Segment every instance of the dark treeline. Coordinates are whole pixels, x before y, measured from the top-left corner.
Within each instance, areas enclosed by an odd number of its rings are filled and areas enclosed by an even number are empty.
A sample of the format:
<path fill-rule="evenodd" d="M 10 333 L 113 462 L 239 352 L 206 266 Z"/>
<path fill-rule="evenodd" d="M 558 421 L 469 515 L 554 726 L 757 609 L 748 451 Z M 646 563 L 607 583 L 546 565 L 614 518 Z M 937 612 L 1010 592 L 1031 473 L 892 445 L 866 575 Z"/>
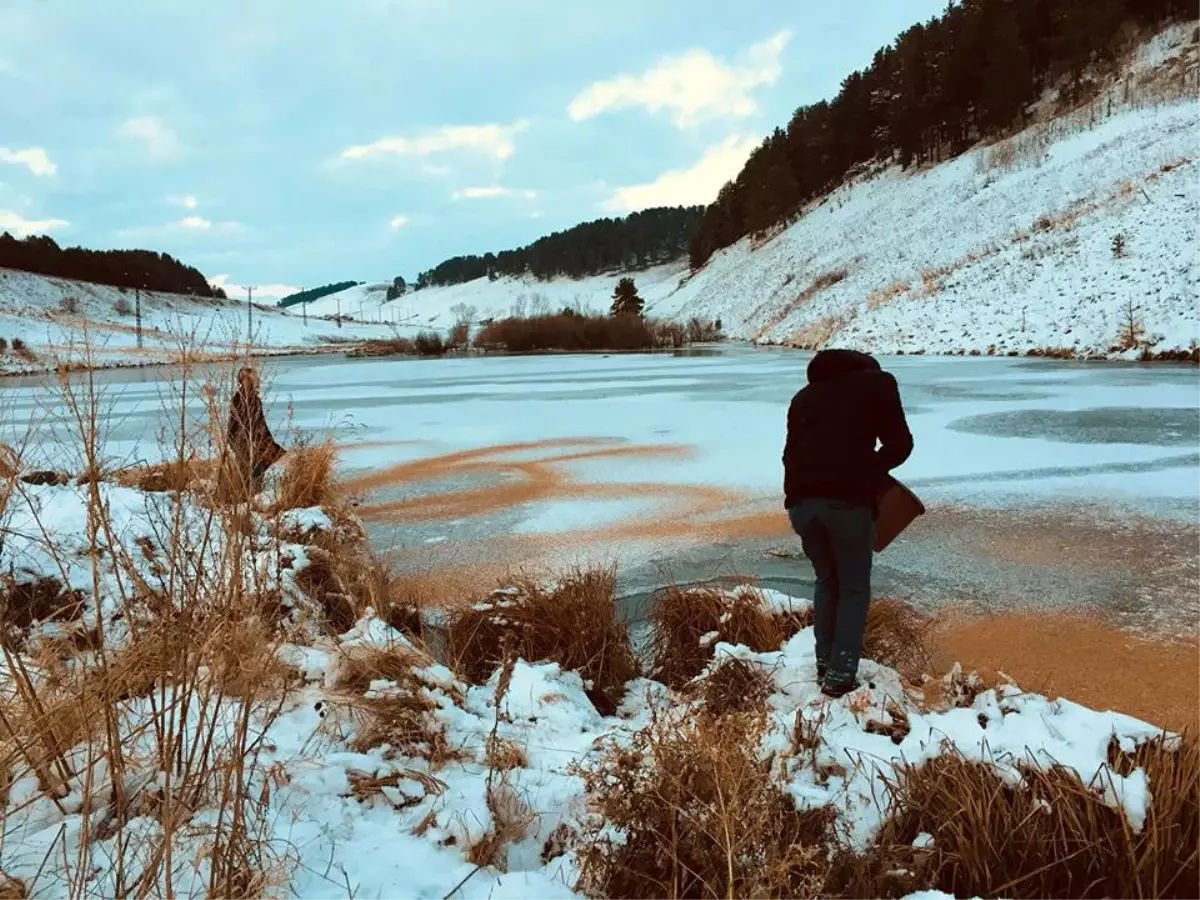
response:
<path fill-rule="evenodd" d="M 61 248 L 49 236 L 32 236 L 18 240 L 6 232 L 0 236 L 0 266 L 40 274 L 126 288 L 134 288 L 225 299 L 225 291 L 210 285 L 198 270 L 179 261 L 167 254 L 144 250 L 89 250 L 77 247 Z"/>
<path fill-rule="evenodd" d="M 650 208 L 618 219 L 606 218 L 584 223 L 561 232 L 556 232 L 520 249 L 451 258 L 418 276 L 417 288 L 461 283 L 484 277 L 518 276 L 528 274 L 544 279 L 560 276 L 579 277 L 617 270 L 625 270 L 669 261 L 685 255 L 703 213 L 703 207 Z"/>
<path fill-rule="evenodd" d="M 284 308 L 303 303 L 307 303 L 325 296 L 364 283 L 353 281 L 342 281 L 300 291 L 282 298 L 277 303 L 278 307 Z"/>
<path fill-rule="evenodd" d="M 869 68 L 846 77 L 836 98 L 798 109 L 786 129 L 777 128 L 751 156 L 736 180 L 725 185 L 706 212 L 689 251 L 693 269 L 703 265 L 716 251 L 749 234 L 762 232 L 792 216 L 802 205 L 830 191 L 861 166 L 877 161 L 897 159 L 902 165 L 940 160 L 964 151 L 975 142 L 1021 124 L 1027 108 L 1049 84 L 1065 79 L 1068 103 L 1087 96 L 1086 71 L 1095 64 L 1110 61 L 1127 48 L 1139 27 L 1158 25 L 1172 18 L 1195 15 L 1195 0 L 991 0 L 961 0 L 927 23 L 913 26 L 876 54 Z"/>

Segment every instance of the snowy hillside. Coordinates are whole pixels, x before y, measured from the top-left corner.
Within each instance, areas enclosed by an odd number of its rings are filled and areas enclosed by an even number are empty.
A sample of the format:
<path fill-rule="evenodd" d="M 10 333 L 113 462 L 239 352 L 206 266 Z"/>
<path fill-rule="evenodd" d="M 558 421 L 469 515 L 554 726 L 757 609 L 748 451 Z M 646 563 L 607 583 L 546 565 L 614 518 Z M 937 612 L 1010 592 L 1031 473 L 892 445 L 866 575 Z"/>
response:
<path fill-rule="evenodd" d="M 459 319 L 465 306 L 473 310 L 472 320 L 506 317 L 518 313 L 559 312 L 566 306 L 580 311 L 607 312 L 611 305 L 614 287 L 623 272 L 576 279 L 565 278 L 541 281 L 531 277 L 517 279 L 505 278 L 490 281 L 486 278 L 455 285 L 412 291 L 391 302 L 386 302 L 386 292 L 373 291 L 370 285 L 357 286 L 310 303 L 310 315 L 335 315 L 339 309 L 365 321 L 381 321 L 433 328 L 449 327 Z M 640 296 L 649 303 L 668 296 L 677 289 L 687 273 L 686 262 L 678 262 L 630 273 L 636 280 Z"/>
<path fill-rule="evenodd" d="M 1200 342 L 1200 179 L 1195 22 L 1165 30 L 1136 53 L 1124 77 L 1090 103 L 1064 117 L 1036 124 L 1006 141 L 981 147 L 949 162 L 913 173 L 889 168 L 840 188 L 765 242 L 746 239 L 719 253 L 689 280 L 681 264 L 634 274 L 650 315 L 721 320 L 732 338 L 806 346 L 843 345 L 884 353 L 1019 353 L 1051 351 L 1080 356 L 1113 355 L 1186 350 Z M 603 310 L 618 273 L 606 277 L 538 282 L 501 279 L 424 290 L 398 300 L 407 316 L 431 325 L 450 324 L 456 304 L 476 306 L 480 317 L 507 314 L 521 298 L 543 296 L 552 310 L 574 300 Z"/>
<path fill-rule="evenodd" d="M 0 373 L 41 371 L 58 359 L 78 359 L 85 333 L 98 366 L 129 366 L 167 362 L 184 347 L 216 354 L 245 351 L 247 332 L 251 333 L 254 354 L 309 352 L 344 341 L 391 335 L 391 328 L 325 321 L 310 314 L 307 324 L 299 313 L 290 316 L 271 307 L 256 306 L 248 317 L 246 303 L 151 292 L 142 292 L 143 347 L 137 347 L 134 291 L 0 268 L 0 349 Z M 19 339 L 31 352 L 16 352 L 14 345 Z"/>

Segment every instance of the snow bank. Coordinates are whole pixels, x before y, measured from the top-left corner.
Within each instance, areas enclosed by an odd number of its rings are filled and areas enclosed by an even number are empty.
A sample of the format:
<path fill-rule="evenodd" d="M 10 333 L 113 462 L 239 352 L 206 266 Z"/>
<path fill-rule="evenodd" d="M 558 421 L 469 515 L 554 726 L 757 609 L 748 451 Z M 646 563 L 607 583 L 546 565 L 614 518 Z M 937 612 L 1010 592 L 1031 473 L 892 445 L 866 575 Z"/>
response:
<path fill-rule="evenodd" d="M 251 819 L 271 853 L 273 883 L 293 897 L 446 896 L 458 885 L 463 897 L 573 897 L 579 869 L 569 845 L 547 853 L 565 829 L 579 827 L 590 814 L 577 765 L 593 760 L 606 738 L 624 742 L 655 719 L 690 714 L 692 704 L 651 680 L 634 680 L 615 716 L 601 716 L 589 700 L 580 676 L 551 662 L 517 661 L 506 679 L 497 673 L 484 685 L 465 684 L 386 623 L 369 614 L 339 638 L 301 629 L 278 651 L 300 682 L 285 695 L 276 715 L 251 716 L 263 728 L 248 779 Z M 1087 781 L 1102 772 L 1111 788 L 1105 798 L 1139 828 L 1150 796 L 1143 771 L 1121 775 L 1109 768 L 1106 755 L 1110 737 L 1127 749 L 1161 732 L 1135 719 L 1024 693 L 1014 686 L 982 692 L 962 708 L 927 712 L 893 670 L 867 660 L 860 666 L 864 687 L 837 702 L 823 698 L 815 681 L 812 631 L 806 628 L 771 654 L 718 642 L 713 665 L 737 658 L 760 667 L 770 678 L 770 725 L 761 750 L 781 761 L 773 775 L 800 807 L 832 806 L 855 846 L 866 846 L 886 814 L 884 782 L 896 767 L 952 751 L 993 766 L 1014 784 L 1022 778 L 1019 765 L 1067 765 Z M 112 866 L 73 871 L 82 844 L 91 839 L 94 853 L 117 852 L 98 824 L 112 817 L 108 794 L 83 803 L 88 781 L 80 774 L 68 781 L 68 794 L 55 800 L 42 793 L 35 774 L 18 770 L 8 795 L 0 868 L 35 895 L 57 894 L 81 884 L 84 894 L 111 895 L 116 888 Z M 89 593 L 93 586 L 87 554 L 86 490 L 78 487 L 40 487 L 14 494 L 8 510 L 8 536 L 0 550 L 0 568 L 25 576 L 54 575 Z M 363 703 L 417 697 L 427 729 L 444 753 L 416 754 L 388 743 L 363 748 L 356 741 L 366 728 Z M 203 896 L 209 871 L 208 843 L 219 809 L 200 806 L 177 832 L 171 881 L 178 896 Z M 181 503 L 189 516 L 201 514 L 185 499 L 103 486 L 103 495 L 122 542 L 138 542 Z M 397 682 L 381 675 L 357 696 L 342 684 L 347 660 L 361 653 L 400 653 L 413 667 Z M 189 734 L 209 732 L 231 742 L 238 732 L 238 702 L 228 699 L 212 710 L 215 723 L 193 714 L 184 725 Z M 131 795 L 165 785 L 153 766 L 152 728 L 124 748 L 146 780 L 125 786 Z M 255 566 L 278 573 L 283 555 L 304 567 L 304 548 L 280 542 L 259 530 Z M 824 723 L 812 764 L 790 754 L 796 720 Z M 328 527 L 329 517 L 313 509 L 288 514 L 287 527 L 310 535 Z M 154 721 L 154 695 L 116 702 L 128 722 Z M 901 740 L 867 727 L 870 720 L 892 721 L 899 715 L 909 724 Z M 807 601 L 770 591 L 766 603 L 776 611 L 803 611 Z M 474 861 L 475 848 L 499 833 L 504 838 L 485 864 Z M 489 747 L 508 746 L 511 766 L 500 772 L 489 763 Z M 158 823 L 148 813 L 137 821 L 151 847 Z M 118 587 L 106 575 L 99 580 L 100 592 L 116 594 Z M 91 782 L 104 784 L 103 767 L 91 770 Z M 292 593 L 294 585 L 286 574 L 278 587 Z"/>

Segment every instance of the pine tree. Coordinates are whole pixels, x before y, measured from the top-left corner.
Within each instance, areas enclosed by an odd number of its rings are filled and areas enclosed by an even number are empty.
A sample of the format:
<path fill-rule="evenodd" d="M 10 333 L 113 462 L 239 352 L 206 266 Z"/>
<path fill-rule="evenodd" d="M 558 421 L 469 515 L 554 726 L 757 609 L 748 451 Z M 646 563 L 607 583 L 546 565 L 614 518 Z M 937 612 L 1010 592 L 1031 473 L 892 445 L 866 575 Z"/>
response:
<path fill-rule="evenodd" d="M 615 316 L 622 315 L 641 315 L 645 302 L 639 297 L 634 280 L 628 277 L 622 277 L 614 289 L 611 315 Z"/>

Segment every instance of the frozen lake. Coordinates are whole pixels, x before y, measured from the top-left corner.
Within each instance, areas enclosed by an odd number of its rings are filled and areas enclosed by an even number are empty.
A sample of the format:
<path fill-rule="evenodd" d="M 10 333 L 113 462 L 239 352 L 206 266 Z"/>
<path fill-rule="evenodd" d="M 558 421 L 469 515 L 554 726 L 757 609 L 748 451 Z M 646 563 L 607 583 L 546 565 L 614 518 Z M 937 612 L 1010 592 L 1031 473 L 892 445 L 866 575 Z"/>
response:
<path fill-rule="evenodd" d="M 438 360 L 310 358 L 265 361 L 269 414 L 279 429 L 332 434 L 343 447 L 342 466 L 362 489 L 373 535 L 412 569 L 620 559 L 625 583 L 636 593 L 665 578 L 708 578 L 732 569 L 779 583 L 805 582 L 809 572 L 788 533 L 779 495 L 786 403 L 803 382 L 808 353 L 729 346 L 670 355 L 496 357 Z M 1115 608 L 1138 605 L 1119 567 L 1095 580 L 1048 561 L 985 560 L 961 540 L 988 541 L 1025 533 L 1023 555 L 1054 540 L 1095 552 L 1097 566 L 1112 557 L 1115 528 L 1127 543 L 1189 541 L 1193 557 L 1200 490 L 1200 378 L 1193 367 L 1066 363 L 1047 360 L 910 357 L 883 360 L 899 380 L 917 449 L 898 475 L 926 501 L 931 513 L 878 559 L 881 585 L 920 598 L 936 589 L 972 599 L 1058 591 Z M 107 406 L 109 454 L 122 459 L 154 459 L 167 403 L 163 370 L 99 372 Z M 33 380 L 6 381 L 6 420 L 18 426 L 48 407 L 45 388 Z"/>

